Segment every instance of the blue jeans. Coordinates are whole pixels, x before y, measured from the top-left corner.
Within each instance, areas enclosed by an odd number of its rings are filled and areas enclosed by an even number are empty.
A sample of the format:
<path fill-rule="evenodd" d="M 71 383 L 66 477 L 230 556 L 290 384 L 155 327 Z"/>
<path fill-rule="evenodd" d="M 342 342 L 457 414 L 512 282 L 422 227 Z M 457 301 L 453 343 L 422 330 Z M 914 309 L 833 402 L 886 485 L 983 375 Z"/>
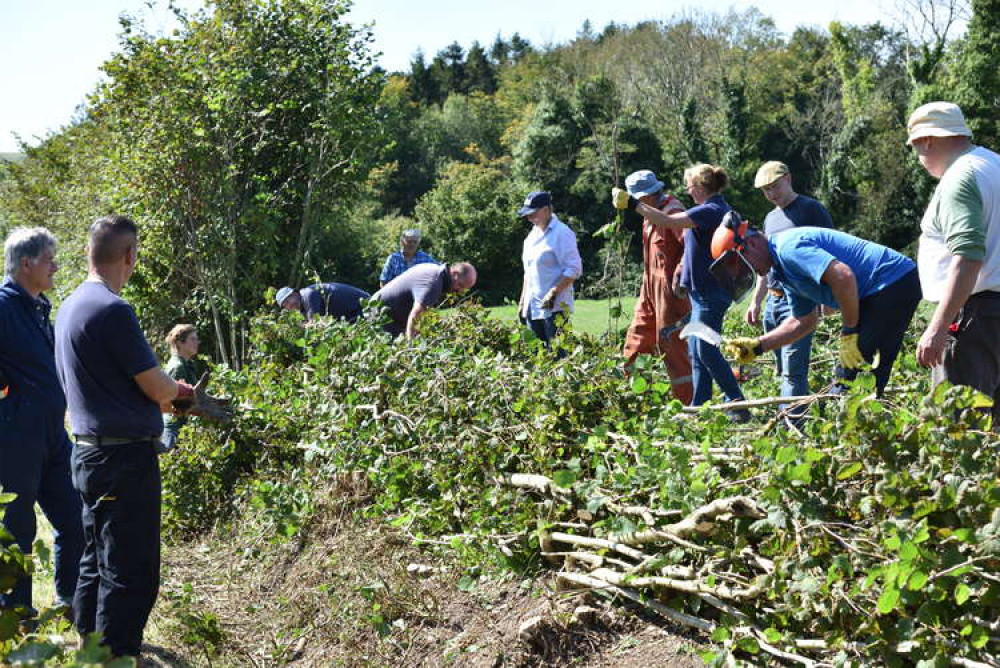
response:
<path fill-rule="evenodd" d="M 696 337 L 688 337 L 687 342 L 692 364 L 692 377 L 694 388 L 693 406 L 698 406 L 711 399 L 713 379 L 719 386 L 728 401 L 738 401 L 744 398 L 730 364 L 726 361 L 718 347 L 713 346 Z M 691 322 L 701 322 L 721 334 L 726 311 L 731 304 L 730 298 L 720 290 L 707 293 L 691 292 L 690 297 L 692 307 Z"/>
<path fill-rule="evenodd" d="M 147 441 L 109 446 L 75 446 L 72 464 L 74 483 L 81 493 L 83 502 L 83 524 L 86 541 L 74 603 L 76 627 L 81 636 L 97 631 L 103 633 L 103 641 L 115 656 L 138 656 L 146 622 L 157 598 L 160 570 L 160 521 L 161 479 L 154 442 Z"/>
<path fill-rule="evenodd" d="M 803 396 L 811 393 L 808 380 L 808 374 L 813 334 L 811 332 L 801 339 L 775 350 L 777 370 L 781 380 L 780 389 L 780 396 Z M 770 294 L 765 308 L 763 323 L 765 332 L 770 332 L 792 315 L 790 304 L 786 297 L 777 297 Z"/>
<path fill-rule="evenodd" d="M 16 416 L 0 425 L 4 432 L 0 434 L 0 486 L 6 492 L 17 493 L 17 498 L 8 505 L 2 521 L 24 554 L 30 554 L 37 533 L 35 507 L 36 501 L 54 529 L 53 555 L 55 588 L 59 603 L 68 605 L 72 602 L 77 583 L 80 557 L 84 546 L 80 495 L 73 487 L 70 474 L 71 446 L 63 426 L 63 415 L 39 416 L 23 405 L 8 406 Z M 32 581 L 30 576 L 19 579 L 10 594 L 0 596 L 0 608 L 23 607 L 32 612 Z M 11 397 L 3 401 L 20 402 L 22 397 Z"/>

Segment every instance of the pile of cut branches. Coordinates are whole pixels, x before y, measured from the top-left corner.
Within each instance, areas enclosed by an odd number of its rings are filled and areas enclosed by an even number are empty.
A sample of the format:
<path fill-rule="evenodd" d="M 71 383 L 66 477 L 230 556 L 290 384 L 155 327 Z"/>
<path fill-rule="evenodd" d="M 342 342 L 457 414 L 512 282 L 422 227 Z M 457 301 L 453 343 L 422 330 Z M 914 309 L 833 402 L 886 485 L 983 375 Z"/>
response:
<path fill-rule="evenodd" d="M 1000 492 L 997 439 L 980 429 L 969 390 L 942 387 L 924 401 L 918 415 L 874 401 L 861 388 L 806 427 L 809 438 L 786 443 L 760 432 L 715 445 L 712 439 L 697 438 L 698 425 L 694 422 L 664 441 L 611 433 L 605 440 L 628 443 L 634 459 L 618 470 L 607 456 L 594 469 L 600 479 L 584 480 L 574 471 L 505 475 L 499 482 L 537 498 L 540 517 L 535 533 L 541 554 L 558 570 L 557 581 L 564 588 L 634 602 L 670 622 L 705 632 L 723 648 L 709 659 L 723 666 L 737 658 L 767 665 L 838 666 L 852 665 L 999 666 L 1000 657 Z M 669 505 L 655 485 L 641 486 L 645 457 L 654 450 L 695 474 L 686 478 L 704 489 L 706 501 L 693 506 Z"/>

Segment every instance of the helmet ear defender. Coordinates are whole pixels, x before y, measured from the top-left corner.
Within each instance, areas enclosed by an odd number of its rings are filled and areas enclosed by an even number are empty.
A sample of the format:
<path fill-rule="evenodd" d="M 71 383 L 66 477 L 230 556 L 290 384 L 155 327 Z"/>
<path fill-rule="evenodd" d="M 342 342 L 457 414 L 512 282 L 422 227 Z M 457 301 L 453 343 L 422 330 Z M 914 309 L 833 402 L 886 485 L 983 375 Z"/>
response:
<path fill-rule="evenodd" d="M 713 259 L 717 259 L 729 250 L 742 250 L 745 245 L 749 224 L 737 211 L 731 210 L 726 214 L 714 233 L 711 242 L 711 252 Z"/>

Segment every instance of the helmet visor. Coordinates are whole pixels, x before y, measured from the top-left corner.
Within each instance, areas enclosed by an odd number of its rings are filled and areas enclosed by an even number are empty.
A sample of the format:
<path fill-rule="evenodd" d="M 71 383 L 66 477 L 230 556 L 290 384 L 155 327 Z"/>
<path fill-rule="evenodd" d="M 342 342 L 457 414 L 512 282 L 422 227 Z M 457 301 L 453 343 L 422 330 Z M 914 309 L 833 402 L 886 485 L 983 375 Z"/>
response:
<path fill-rule="evenodd" d="M 710 266 L 709 271 L 719 284 L 730 296 L 733 302 L 740 302 L 753 287 L 756 281 L 756 274 L 741 252 L 734 250 L 727 250 L 716 260 Z"/>

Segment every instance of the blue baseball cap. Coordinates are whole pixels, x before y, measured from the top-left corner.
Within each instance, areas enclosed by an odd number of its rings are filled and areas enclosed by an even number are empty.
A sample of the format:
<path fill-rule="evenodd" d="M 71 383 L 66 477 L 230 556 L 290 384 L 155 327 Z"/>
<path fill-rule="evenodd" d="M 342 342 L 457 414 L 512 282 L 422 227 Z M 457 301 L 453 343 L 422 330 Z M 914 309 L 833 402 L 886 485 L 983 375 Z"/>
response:
<path fill-rule="evenodd" d="M 544 191 L 532 191 L 526 198 L 522 207 L 518 210 L 517 214 L 522 217 L 529 215 L 546 206 L 551 206 L 551 193 Z"/>
<path fill-rule="evenodd" d="M 296 291 L 290 287 L 282 287 L 277 291 L 276 296 L 276 301 L 279 307 L 283 306 L 284 301 Z"/>
<path fill-rule="evenodd" d="M 626 179 L 625 183 L 628 193 L 635 198 L 639 198 L 648 195 L 654 194 L 663 190 L 664 186 L 663 182 L 659 181 L 653 172 L 649 170 L 639 170 L 629 175 Z"/>

